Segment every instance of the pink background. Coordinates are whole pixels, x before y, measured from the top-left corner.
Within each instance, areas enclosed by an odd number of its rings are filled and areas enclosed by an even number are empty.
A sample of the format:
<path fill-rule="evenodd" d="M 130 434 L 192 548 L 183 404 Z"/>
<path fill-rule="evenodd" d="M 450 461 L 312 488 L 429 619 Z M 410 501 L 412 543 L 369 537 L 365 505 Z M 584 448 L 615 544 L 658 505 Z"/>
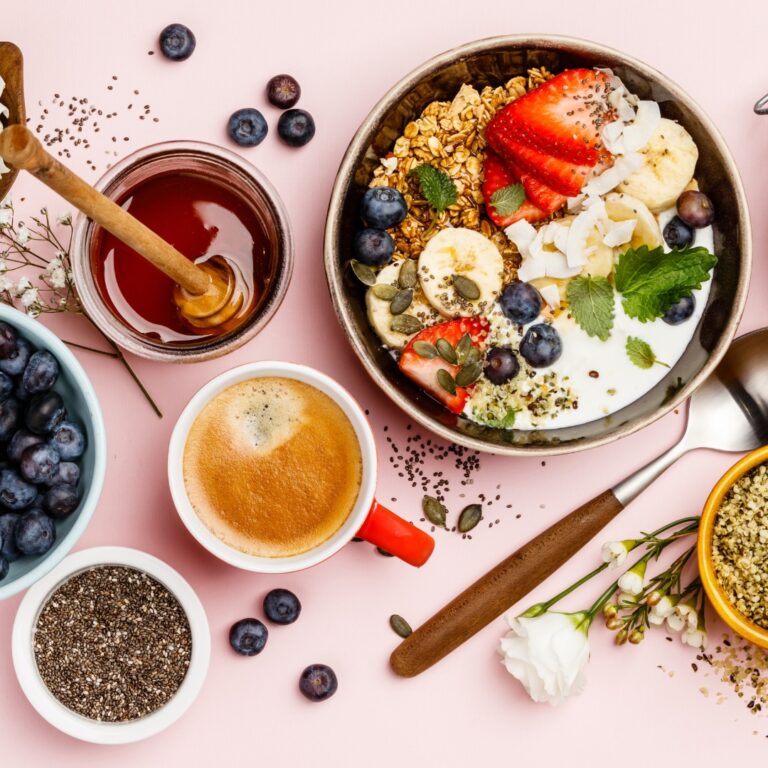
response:
<path fill-rule="evenodd" d="M 595 624 L 588 688 L 582 696 L 558 709 L 532 704 L 500 665 L 494 649 L 504 626 L 500 619 L 438 666 L 415 680 L 401 680 L 389 672 L 387 658 L 397 641 L 386 620 L 395 611 L 417 625 L 461 589 L 534 533 L 670 445 L 683 428 L 679 413 L 614 446 L 546 461 L 483 456 L 470 496 L 502 485 L 498 528 L 479 527 L 471 541 L 438 530 L 436 555 L 420 572 L 356 544 L 313 571 L 285 577 L 254 576 L 219 563 L 192 540 L 173 511 L 165 479 L 165 452 L 174 421 L 190 395 L 217 373 L 245 361 L 274 358 L 306 362 L 340 379 L 369 410 L 382 457 L 390 456 L 382 425 L 402 443 L 408 422 L 366 378 L 338 328 L 327 293 L 322 265 L 322 232 L 327 199 L 341 155 L 358 124 L 385 89 L 429 56 L 469 40 L 502 33 L 551 32 L 591 38 L 648 61 L 680 83 L 718 123 L 741 168 L 754 218 L 755 265 L 751 296 L 741 328 L 746 331 L 766 324 L 765 206 L 768 201 L 768 124 L 752 114 L 752 103 L 768 89 L 764 49 L 768 12 L 764 2 L 686 3 L 508 2 L 307 2 L 164 0 L 155 3 L 26 1 L 4 15 L 1 36 L 20 45 L 25 54 L 27 106 L 33 123 L 55 91 L 119 109 L 112 128 L 103 128 L 90 152 L 74 150 L 71 165 L 94 181 L 108 160 L 105 149 L 125 152 L 159 140 L 191 137 L 230 145 L 223 130 L 230 111 L 247 105 L 262 108 L 274 130 L 277 112 L 264 103 L 263 87 L 270 75 L 288 70 L 302 82 L 302 105 L 317 118 L 317 137 L 303 150 L 290 151 L 271 134 L 261 147 L 242 152 L 271 178 L 288 206 L 297 239 L 297 263 L 288 297 L 272 323 L 254 342 L 226 359 L 184 368 L 134 361 L 166 415 L 158 421 L 117 363 L 88 353 L 78 353 L 101 396 L 109 437 L 109 466 L 102 502 L 79 547 L 114 544 L 138 547 L 167 560 L 193 584 L 209 612 L 214 652 L 205 688 L 183 720 L 156 738 L 130 747 L 106 748 L 79 743 L 52 729 L 32 710 L 15 681 L 8 645 L 19 596 L 0 604 L 0 751 L 8 765 L 223 765 L 236 759 L 270 765 L 519 765 L 543 755 L 546 765 L 592 751 L 601 763 L 639 765 L 649 758 L 744 762 L 766 758 L 768 721 L 750 715 L 732 692 L 720 707 L 697 691 L 706 682 L 691 671 L 692 651 L 654 631 L 640 647 L 614 648 L 605 629 Z M 604 533 L 535 594 L 543 598 L 597 561 L 603 538 L 628 536 L 700 509 L 709 488 L 735 457 L 704 452 L 686 457 Z M 228 649 L 226 633 L 233 620 L 259 613 L 262 594 L 276 585 L 295 589 L 304 604 L 301 620 L 293 626 L 273 629 L 263 655 L 240 659 Z M 302 700 L 296 684 L 300 669 L 315 660 L 332 664 L 340 679 L 339 693 L 320 707 Z M 197 52 L 184 64 L 148 55 L 162 26 L 174 20 L 188 24 L 198 36 Z M 407 516 L 418 519 L 420 494 L 383 461 L 379 494 Z M 20 212 L 29 217 L 44 203 L 57 212 L 61 203 L 33 180 L 21 178 L 13 192 Z M 68 336 L 97 341 L 75 320 L 54 325 Z M 140 121 L 125 105 L 133 100 L 135 109 L 148 103 L 160 122 Z M 600 589 L 595 583 L 570 604 L 582 609 Z M 463 507 L 456 476 L 449 507 Z M 70 125 L 63 112 L 45 125 Z"/>

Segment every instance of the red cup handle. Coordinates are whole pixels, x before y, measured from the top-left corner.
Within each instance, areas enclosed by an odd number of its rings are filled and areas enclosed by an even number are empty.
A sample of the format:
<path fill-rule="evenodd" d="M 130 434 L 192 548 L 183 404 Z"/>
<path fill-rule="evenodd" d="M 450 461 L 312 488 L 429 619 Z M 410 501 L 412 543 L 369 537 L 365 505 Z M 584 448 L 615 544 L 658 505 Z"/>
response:
<path fill-rule="evenodd" d="M 432 537 L 414 525 L 408 522 L 374 500 L 368 516 L 359 531 L 358 536 L 412 565 L 417 567 L 422 565 L 428 560 L 434 549 L 435 543 Z"/>

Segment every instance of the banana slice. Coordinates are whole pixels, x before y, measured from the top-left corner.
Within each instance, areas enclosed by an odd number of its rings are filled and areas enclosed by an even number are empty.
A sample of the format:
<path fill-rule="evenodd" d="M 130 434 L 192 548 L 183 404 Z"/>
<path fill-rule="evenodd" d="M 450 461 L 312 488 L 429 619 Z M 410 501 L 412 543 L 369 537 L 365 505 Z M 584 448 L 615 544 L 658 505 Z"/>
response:
<path fill-rule="evenodd" d="M 503 259 L 495 244 L 479 232 L 464 228 L 446 228 L 430 239 L 418 260 L 418 274 L 422 290 L 429 303 L 442 315 L 449 318 L 461 316 L 473 316 L 487 312 L 502 289 Z M 454 284 L 455 277 L 468 279 L 472 283 Z M 478 294 L 476 298 L 471 298 L 468 293 Z"/>
<path fill-rule="evenodd" d="M 680 124 L 662 117 L 654 133 L 646 145 L 640 152 L 644 159 L 643 165 L 620 184 L 618 190 L 638 199 L 646 205 L 652 212 L 656 213 L 673 205 L 692 179 L 698 157 L 698 148 L 690 135 Z"/>
<path fill-rule="evenodd" d="M 385 346 L 394 349 L 402 349 L 408 341 L 415 334 L 407 334 L 392 330 L 391 326 L 394 316 L 390 310 L 390 301 L 378 298 L 369 287 L 366 293 L 366 305 L 369 322 Z M 403 313 L 416 317 L 425 327 L 441 320 L 440 315 L 427 303 L 418 284 L 415 289 L 411 304 Z M 397 286 L 402 261 L 397 261 L 388 265 L 378 272 L 376 285 L 382 285 Z"/>
<path fill-rule="evenodd" d="M 623 253 L 629 248 L 637 248 L 641 245 L 645 245 L 652 249 L 662 244 L 662 233 L 656 218 L 644 202 L 635 197 L 622 193 L 611 193 L 605 197 L 605 206 L 608 217 L 612 222 L 635 221 L 630 240 L 617 246 L 618 251 Z"/>

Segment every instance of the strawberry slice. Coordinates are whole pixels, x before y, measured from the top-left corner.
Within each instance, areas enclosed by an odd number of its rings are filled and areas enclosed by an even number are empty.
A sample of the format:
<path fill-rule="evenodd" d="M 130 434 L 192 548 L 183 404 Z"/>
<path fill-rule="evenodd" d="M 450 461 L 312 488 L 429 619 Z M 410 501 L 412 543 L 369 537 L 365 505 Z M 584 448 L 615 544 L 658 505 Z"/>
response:
<path fill-rule="evenodd" d="M 526 192 L 526 196 L 531 203 L 549 215 L 560 209 L 566 202 L 566 197 L 556 192 L 531 174 L 522 170 L 509 161 L 506 164 L 512 174 L 518 178 L 522 184 Z"/>
<path fill-rule="evenodd" d="M 579 68 L 564 71 L 514 101 L 498 114 L 493 121 L 504 125 L 511 139 L 577 165 L 595 166 L 604 150 L 600 131 L 605 124 L 617 118 L 607 98 L 613 88 L 607 75 L 592 69 Z"/>
<path fill-rule="evenodd" d="M 402 351 L 399 362 L 400 369 L 411 379 L 446 407 L 450 411 L 457 414 L 463 411 L 471 387 L 456 387 L 456 394 L 451 394 L 442 387 L 437 378 L 438 371 L 442 369 L 448 371 L 454 379 L 460 369 L 459 365 L 452 365 L 439 356 L 428 358 L 420 356 L 414 349 L 414 344 L 419 341 L 427 342 L 435 346 L 439 338 L 449 342 L 454 349 L 462 337 L 468 333 L 472 339 L 473 345 L 477 346 L 486 339 L 489 327 L 487 319 L 483 317 L 459 318 L 440 323 L 422 330 L 411 339 Z"/>
<path fill-rule="evenodd" d="M 492 196 L 497 190 L 522 181 L 519 176 L 513 173 L 492 150 L 488 149 L 486 155 L 484 166 L 483 194 L 485 201 L 486 211 L 490 219 L 499 227 L 506 227 L 521 219 L 534 223 L 546 219 L 549 215 L 546 211 L 542 210 L 527 199 L 513 214 L 506 216 L 499 215 L 491 201 Z"/>

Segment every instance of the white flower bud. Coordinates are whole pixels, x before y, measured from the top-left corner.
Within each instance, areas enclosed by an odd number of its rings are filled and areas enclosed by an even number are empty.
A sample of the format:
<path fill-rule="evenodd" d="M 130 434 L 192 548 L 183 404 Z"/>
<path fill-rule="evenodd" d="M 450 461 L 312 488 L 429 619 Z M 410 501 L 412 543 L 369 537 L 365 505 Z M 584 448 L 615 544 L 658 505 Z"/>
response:
<path fill-rule="evenodd" d="M 602 549 L 602 560 L 609 565 L 610 568 L 616 568 L 623 564 L 627 557 L 629 550 L 624 541 L 611 541 L 603 544 Z"/>
<path fill-rule="evenodd" d="M 644 585 L 644 579 L 646 568 L 646 560 L 640 560 L 629 570 L 624 573 L 618 580 L 618 585 L 620 590 L 631 595 L 638 595 L 642 593 Z"/>
<path fill-rule="evenodd" d="M 26 245 L 30 238 L 30 233 L 28 229 L 24 223 L 20 223 L 16 229 L 16 239 L 21 246 Z"/>
<path fill-rule="evenodd" d="M 696 649 L 704 649 L 708 642 L 707 632 L 702 628 L 697 628 L 693 629 L 687 628 L 682 634 L 681 638 L 682 642 Z"/>

